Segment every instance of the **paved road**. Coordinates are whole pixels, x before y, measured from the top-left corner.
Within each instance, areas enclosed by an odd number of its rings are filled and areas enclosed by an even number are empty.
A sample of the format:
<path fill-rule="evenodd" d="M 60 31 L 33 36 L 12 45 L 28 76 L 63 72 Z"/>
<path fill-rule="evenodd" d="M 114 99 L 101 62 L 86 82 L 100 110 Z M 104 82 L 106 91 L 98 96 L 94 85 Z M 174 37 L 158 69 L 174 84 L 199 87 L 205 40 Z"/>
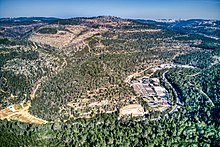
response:
<path fill-rule="evenodd" d="M 168 84 L 172 89 L 175 95 L 176 99 L 175 106 L 174 104 L 173 109 L 167 114 L 173 114 L 173 112 L 177 111 L 177 109 L 181 106 L 176 105 L 179 104 L 181 104 L 180 100 L 180 96 L 178 95 L 176 91 L 170 83 L 166 78 L 166 75 L 167 71 L 163 73 L 163 79 L 167 84 L 168 82 Z"/>

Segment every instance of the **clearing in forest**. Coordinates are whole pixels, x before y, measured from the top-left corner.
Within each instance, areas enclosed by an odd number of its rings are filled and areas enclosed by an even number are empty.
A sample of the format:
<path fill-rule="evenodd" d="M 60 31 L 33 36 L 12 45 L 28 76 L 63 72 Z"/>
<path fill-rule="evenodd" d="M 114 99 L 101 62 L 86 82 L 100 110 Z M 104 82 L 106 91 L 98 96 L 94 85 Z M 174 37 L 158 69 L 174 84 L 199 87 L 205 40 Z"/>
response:
<path fill-rule="evenodd" d="M 15 105 L 12 105 L 0 111 L 0 119 L 5 120 L 3 119 L 12 120 L 17 120 L 22 122 L 38 124 L 44 124 L 48 122 L 44 120 L 36 117 L 30 114 L 28 111 L 29 108 L 31 103 L 30 102 L 29 100 L 27 103 L 23 103 Z"/>
<path fill-rule="evenodd" d="M 133 116 L 143 116 L 144 114 L 144 108 L 139 104 L 129 104 L 131 105 L 124 106 L 124 107 L 120 109 L 120 115 L 119 113 L 120 118 L 122 116 L 132 115 Z"/>

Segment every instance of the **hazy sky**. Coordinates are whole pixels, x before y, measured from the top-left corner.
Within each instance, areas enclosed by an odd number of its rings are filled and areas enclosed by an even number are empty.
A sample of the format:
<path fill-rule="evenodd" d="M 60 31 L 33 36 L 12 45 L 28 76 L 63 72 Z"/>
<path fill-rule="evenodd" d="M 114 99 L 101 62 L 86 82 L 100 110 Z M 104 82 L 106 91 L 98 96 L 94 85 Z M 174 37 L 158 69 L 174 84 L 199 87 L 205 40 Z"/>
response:
<path fill-rule="evenodd" d="M 0 0 L 0 17 L 10 17 L 33 16 L 48 16 L 64 18 L 84 16 L 93 16 L 108 15 L 121 17 L 126 18 L 142 18 L 147 19 L 170 18 L 181 18 L 185 19 L 194 18 L 199 18 L 220 19 L 220 0 Z"/>

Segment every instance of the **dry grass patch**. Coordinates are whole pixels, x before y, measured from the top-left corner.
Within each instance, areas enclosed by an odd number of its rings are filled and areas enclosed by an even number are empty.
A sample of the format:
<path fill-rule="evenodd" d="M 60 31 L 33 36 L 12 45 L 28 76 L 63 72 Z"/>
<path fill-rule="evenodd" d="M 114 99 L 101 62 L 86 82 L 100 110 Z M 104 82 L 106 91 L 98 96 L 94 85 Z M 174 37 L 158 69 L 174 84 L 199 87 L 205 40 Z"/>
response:
<path fill-rule="evenodd" d="M 85 26 L 81 26 L 77 25 L 73 26 L 67 25 L 69 26 L 65 26 L 66 30 L 63 30 L 59 31 L 55 34 L 46 34 L 36 33 L 36 32 L 31 35 L 30 40 L 34 42 L 42 44 L 46 44 L 54 47 L 61 48 L 69 44 L 72 40 L 73 39 L 77 37 L 82 31 L 86 29 L 86 27 Z M 52 26 L 47 26 L 50 27 L 57 28 L 60 26 L 58 25 L 50 25 Z"/>

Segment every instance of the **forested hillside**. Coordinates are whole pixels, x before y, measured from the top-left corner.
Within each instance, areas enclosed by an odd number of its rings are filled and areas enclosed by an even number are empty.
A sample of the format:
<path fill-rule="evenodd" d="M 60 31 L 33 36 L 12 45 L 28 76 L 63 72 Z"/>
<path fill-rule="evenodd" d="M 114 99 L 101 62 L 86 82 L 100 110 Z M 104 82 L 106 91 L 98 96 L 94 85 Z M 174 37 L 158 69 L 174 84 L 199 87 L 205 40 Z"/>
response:
<path fill-rule="evenodd" d="M 2 146 L 121 146 L 219 146 L 220 142 L 220 68 L 219 41 L 199 35 L 180 33 L 149 24 L 139 22 L 132 20 L 109 16 L 107 17 L 62 19 L 44 19 L 38 22 L 27 19 L 25 24 L 21 22 L 16 25 L 12 22 L 0 22 L 0 46 L 0 105 L 0 141 Z M 141 96 L 137 95 L 129 82 L 141 76 L 149 76 L 153 78 L 158 78 L 160 83 L 167 91 L 170 107 L 165 111 L 148 111 L 149 105 Z M 139 104 L 145 111 L 143 116 L 133 117 L 132 113 L 127 116 L 119 117 L 121 109 L 132 104 Z M 9 31 L 13 32 L 11 36 Z M 22 30 L 26 30 L 24 34 Z"/>

